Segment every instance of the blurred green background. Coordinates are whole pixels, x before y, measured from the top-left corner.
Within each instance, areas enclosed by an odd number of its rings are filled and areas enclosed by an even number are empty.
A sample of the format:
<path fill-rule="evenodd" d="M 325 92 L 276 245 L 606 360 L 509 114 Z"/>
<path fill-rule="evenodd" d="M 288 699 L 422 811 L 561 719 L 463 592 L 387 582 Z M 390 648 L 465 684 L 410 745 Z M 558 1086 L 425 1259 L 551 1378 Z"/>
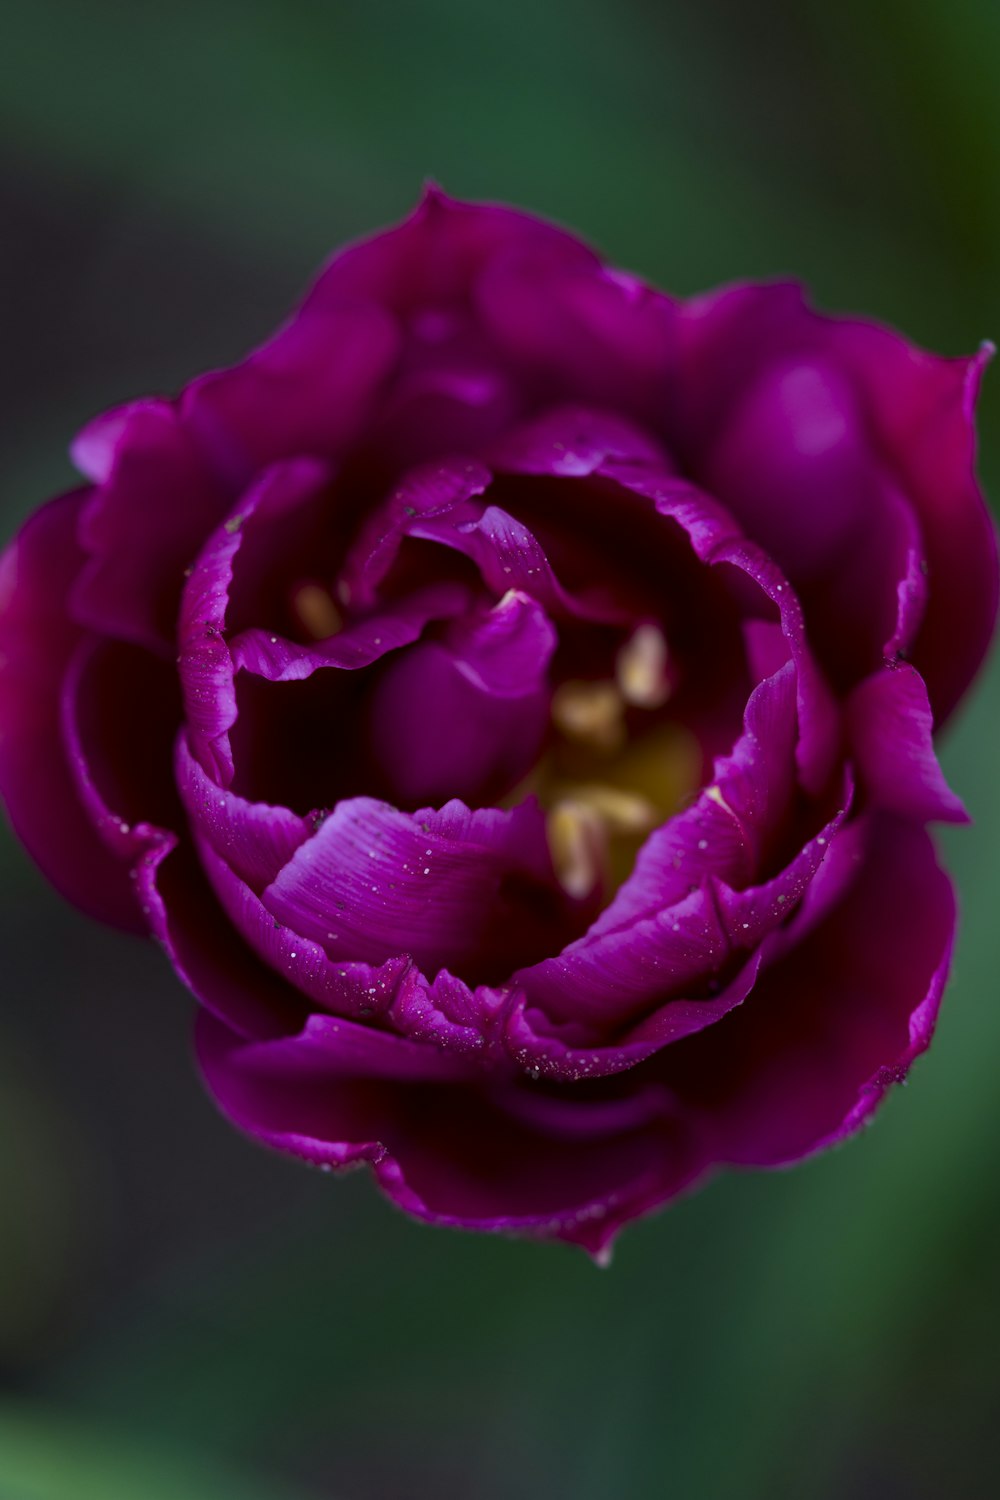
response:
<path fill-rule="evenodd" d="M 335 1183 L 250 1147 L 215 1116 L 189 1062 L 190 1003 L 153 949 L 99 931 L 60 905 L 6 834 L 0 852 L 4 1006 L 0 1021 L 0 1500 L 475 1500 L 631 1497 L 958 1497 L 1000 1494 L 996 1454 L 1000 1115 L 997 899 L 1000 894 L 1000 671 L 991 672 L 946 745 L 946 767 L 977 823 L 942 839 L 962 892 L 963 939 L 935 1047 L 861 1140 L 790 1173 L 732 1177 L 626 1233 L 607 1272 L 570 1250 L 422 1230 L 385 1206 L 362 1175 Z M 1000 335 L 1000 7 L 985 0 L 591 0 L 415 0 L 411 3 L 267 0 L 182 0 L 148 11 L 120 0 L 38 0 L 4 20 L 0 88 L 0 502 L 3 534 L 70 477 L 65 443 L 93 411 L 235 357 L 273 327 L 334 244 L 405 213 L 428 175 L 457 195 L 508 199 L 574 225 L 616 261 L 684 294 L 731 277 L 799 274 L 826 308 L 871 314 L 948 353 Z M 1000 381 L 991 375 L 983 406 L 983 468 L 1000 495 Z"/>

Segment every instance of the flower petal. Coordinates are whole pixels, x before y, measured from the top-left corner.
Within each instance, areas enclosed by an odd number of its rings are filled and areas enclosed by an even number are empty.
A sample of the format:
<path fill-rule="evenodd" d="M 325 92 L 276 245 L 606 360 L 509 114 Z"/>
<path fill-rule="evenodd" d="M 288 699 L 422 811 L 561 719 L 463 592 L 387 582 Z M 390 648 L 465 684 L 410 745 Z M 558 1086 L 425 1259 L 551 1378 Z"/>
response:
<path fill-rule="evenodd" d="M 863 857 L 846 892 L 828 915 L 804 937 L 790 929 L 786 952 L 763 972 L 749 1001 L 712 1028 L 663 1052 L 655 1069 L 702 1119 L 709 1150 L 721 1161 L 763 1166 L 784 1164 L 845 1137 L 873 1113 L 890 1083 L 901 1081 L 914 1058 L 928 1046 L 951 956 L 955 908 L 950 882 L 936 863 L 932 842 L 924 831 L 884 813 L 867 819 Z"/>
<path fill-rule="evenodd" d="M 989 346 L 970 359 L 944 359 L 926 353 L 877 323 L 828 317 L 809 309 L 797 284 L 729 287 L 686 304 L 677 315 L 678 358 L 676 382 L 670 402 L 668 440 L 696 476 L 710 475 L 716 443 L 724 451 L 729 424 L 736 422 L 756 441 L 761 430 L 738 416 L 740 402 L 757 400 L 756 420 L 781 421 L 798 443 L 825 410 L 827 437 L 843 434 L 829 454 L 860 459 L 859 434 L 863 432 L 877 486 L 860 486 L 872 498 L 868 518 L 875 528 L 847 561 L 848 574 L 859 576 L 859 588 L 849 594 L 852 618 L 887 581 L 894 589 L 905 576 L 894 559 L 906 548 L 885 493 L 898 492 L 915 514 L 930 582 L 927 609 L 911 658 L 926 680 L 936 720 L 942 723 L 964 692 L 984 655 L 998 611 L 997 538 L 975 476 L 974 408 Z M 782 372 L 820 371 L 823 388 L 813 379 L 811 400 L 795 402 L 781 395 Z M 735 475 L 726 471 L 720 496 L 738 507 L 743 484 L 756 484 L 755 476 Z M 797 585 L 801 579 L 778 531 L 771 538 L 774 555 Z M 836 498 L 836 515 L 844 514 L 845 495 L 860 492 L 848 485 Z M 756 514 L 743 516 L 749 534 L 759 535 Z M 761 488 L 765 520 L 772 502 L 770 488 Z M 763 396 L 747 395 L 763 380 Z M 885 622 L 885 601 L 874 618 Z M 822 608 L 835 620 L 833 601 Z M 808 529 L 818 524 L 810 507 Z M 794 523 L 787 538 L 799 535 Z M 835 581 L 844 570 L 831 569 Z"/>
<path fill-rule="evenodd" d="M 493 808 L 471 812 L 458 802 L 409 814 L 361 796 L 340 802 L 308 843 L 301 848 L 263 894 L 264 904 L 277 920 L 321 944 L 330 955 L 376 963 L 405 952 L 430 976 L 444 966 L 472 981 L 494 982 L 526 957 L 558 947 L 572 929 L 573 905 L 555 886 L 546 840 L 544 816 L 536 803 L 526 802 L 508 813 Z"/>
<path fill-rule="evenodd" d="M 206 1080 L 219 1105 L 235 1123 L 265 1143 L 326 1167 L 342 1167 L 363 1159 L 372 1163 L 381 1189 L 406 1211 L 434 1223 L 568 1240 L 600 1255 L 621 1224 L 687 1186 L 704 1166 L 675 1118 L 668 1094 L 655 1087 L 611 1105 L 569 1097 L 532 1096 L 530 1085 L 504 1085 L 493 1090 L 432 1075 L 419 1082 L 407 1068 L 454 1069 L 455 1059 L 395 1038 L 376 1039 L 342 1023 L 309 1024 L 299 1035 L 260 1045 L 247 1045 L 209 1016 L 199 1022 L 199 1054 Z"/>
<path fill-rule="evenodd" d="M 613 1042 L 588 1045 L 567 1041 L 544 1013 L 531 1007 L 523 990 L 508 1011 L 505 1023 L 505 1044 L 520 1067 L 533 1077 L 543 1077 L 563 1084 L 612 1075 L 632 1068 L 658 1053 L 663 1047 L 711 1026 L 747 999 L 755 983 L 762 956 L 759 950 L 742 965 L 735 978 L 714 997 L 689 999 L 672 997 L 628 1029 Z M 576 1023 L 568 1023 L 574 1031 L 580 1029 Z"/>
<path fill-rule="evenodd" d="M 266 466 L 299 457 L 335 460 L 361 432 L 379 388 L 391 372 L 398 353 L 399 333 L 392 316 L 376 304 L 359 303 L 322 310 L 315 306 L 300 310 L 274 337 L 234 367 L 204 375 L 189 386 L 181 399 L 181 419 L 228 488 L 237 494 Z"/>
<path fill-rule="evenodd" d="M 677 814 L 648 837 L 638 856 L 634 871 L 582 941 L 632 924 L 685 898 L 710 875 L 731 885 L 746 884 L 781 836 L 794 801 L 796 707 L 794 667 L 789 663 L 757 686 L 746 705 L 743 733 L 729 755 L 716 762 L 710 782 L 691 807 Z"/>
<path fill-rule="evenodd" d="M 733 519 L 719 506 L 684 481 L 667 476 L 661 478 L 644 467 L 613 462 L 604 469 L 608 477 L 651 501 L 659 514 L 677 522 L 687 533 L 698 557 L 711 567 L 727 566 L 740 575 L 774 607 L 797 671 L 799 738 L 796 754 L 799 778 L 807 791 L 821 792 L 832 773 L 840 745 L 840 730 L 836 705 L 828 685 L 811 652 L 800 600 L 780 570 L 760 548 L 743 536 Z"/>
<path fill-rule="evenodd" d="M 535 248 L 567 266 L 592 265 L 595 256 L 575 236 L 535 216 L 502 205 L 466 203 L 451 198 L 435 185 L 429 185 L 415 211 L 398 225 L 338 251 L 322 271 L 304 303 L 308 311 L 326 312 L 348 303 L 373 301 L 388 307 L 399 317 L 411 312 L 443 311 L 453 304 L 466 302 L 480 272 L 500 254 Z"/>
<path fill-rule="evenodd" d="M 481 273 L 476 289 L 476 308 L 505 360 L 514 365 L 521 383 L 543 395 L 593 404 L 632 416 L 651 425 L 661 416 L 664 393 L 675 359 L 675 303 L 634 276 L 605 267 L 594 257 L 567 266 L 565 257 L 542 249 L 519 249 L 495 258 Z"/>
<path fill-rule="evenodd" d="M 63 681 L 60 726 L 67 762 L 83 807 L 108 849 L 128 864 L 164 841 L 167 829 L 179 829 L 184 815 L 177 797 L 168 747 L 179 724 L 180 704 L 175 678 L 166 663 L 142 648 L 124 642 L 88 637 L 77 646 Z"/>
<path fill-rule="evenodd" d="M 512 429 L 491 453 L 491 464 L 498 472 L 570 478 L 586 477 L 599 472 L 611 461 L 648 463 L 660 474 L 670 470 L 667 457 L 661 445 L 649 433 L 614 414 L 585 407 L 560 406 L 545 413 L 542 417 Z"/>
<path fill-rule="evenodd" d="M 552 617 L 633 623 L 633 612 L 614 600 L 599 583 L 571 594 L 562 587 L 533 531 L 501 508 L 481 498 L 489 491 L 493 476 L 482 464 L 457 461 L 424 466 L 408 473 L 387 502 L 364 527 L 347 560 L 338 585 L 342 597 L 353 606 L 372 607 L 407 538 L 433 542 L 469 558 L 476 565 L 487 587 L 500 597 L 512 588 L 533 596 Z"/>
<path fill-rule="evenodd" d="M 881 454 L 896 475 L 917 513 L 928 567 L 929 599 L 923 623 L 912 651 L 912 661 L 926 681 L 936 724 L 941 725 L 964 693 L 981 662 L 993 632 L 997 613 L 998 577 L 996 532 L 977 481 L 974 415 L 981 379 L 992 348 L 986 344 L 972 359 L 945 359 L 923 352 L 889 330 L 869 323 L 822 319 L 822 333 L 859 389 Z"/>
<path fill-rule="evenodd" d="M 178 664 L 192 751 L 222 786 L 230 782 L 234 771 L 228 734 L 237 714 L 232 658 L 222 634 L 226 628 L 235 559 L 242 545 L 244 529 L 252 526 L 255 517 L 280 515 L 311 499 L 328 480 L 328 469 L 310 460 L 296 460 L 266 471 L 250 492 L 241 499 L 235 513 L 209 537 L 192 568 L 182 599 L 178 629 L 180 654 Z"/>
<path fill-rule="evenodd" d="M 201 833 L 194 835 L 203 871 L 235 934 L 265 965 L 296 991 L 299 1005 L 305 997 L 328 1012 L 342 1016 L 375 1017 L 384 1015 L 391 1008 L 402 977 L 410 966 L 409 956 L 399 955 L 377 964 L 330 958 L 322 945 L 274 918 L 250 885 L 241 879 Z"/>
<path fill-rule="evenodd" d="M 275 877 L 312 831 L 310 824 L 284 807 L 252 802 L 238 796 L 230 789 L 221 789 L 189 751 L 186 734 L 178 735 L 175 758 L 178 790 L 193 826 L 236 874 L 258 893 Z"/>
<path fill-rule="evenodd" d="M 205 1008 L 240 1036 L 257 1039 L 286 1034 L 302 1024 L 307 1010 L 303 995 L 261 962 L 220 907 L 189 841 L 178 841 L 175 835 L 167 835 L 158 846 L 143 854 L 136 867 L 136 893 L 152 933 L 163 948 L 179 977 Z"/>
<path fill-rule="evenodd" d="M 88 556 L 72 589 L 72 613 L 83 623 L 101 633 L 132 641 L 164 656 L 172 657 L 185 570 L 198 552 L 206 533 L 221 521 L 232 499 L 210 470 L 171 403 L 145 400 L 111 411 L 87 426 L 71 448 L 78 467 L 98 480 L 80 515 L 79 539 Z"/>
<path fill-rule="evenodd" d="M 873 803 L 921 824 L 931 820 L 966 823 L 969 819 L 961 800 L 949 789 L 932 745 L 933 721 L 925 683 L 913 666 L 901 665 L 875 673 L 856 687 L 846 708 L 851 746 L 861 772 L 864 787 Z"/>
<path fill-rule="evenodd" d="M 409 807 L 442 803 L 452 796 L 478 806 L 494 803 L 529 773 L 541 747 L 549 722 L 548 665 L 557 643 L 555 633 L 542 608 L 527 595 L 511 590 L 490 612 L 456 621 L 441 640 L 425 641 L 400 654 L 381 676 L 372 697 L 370 721 L 373 751 L 393 790 L 393 801 Z"/>
<path fill-rule="evenodd" d="M 556 1023 L 571 1022 L 599 1036 L 633 1021 L 638 1013 L 676 997 L 685 1001 L 697 987 L 710 994 L 723 983 L 732 960 L 750 953 L 795 912 L 821 867 L 846 815 L 851 790 L 846 788 L 844 805 L 777 875 L 763 883 L 735 890 L 719 879 L 707 878 L 684 898 L 641 917 L 625 927 L 589 934 L 533 967 L 519 969 L 513 977 L 531 1004 Z M 718 1018 L 711 1010 L 704 1011 L 705 1020 Z"/>
<path fill-rule="evenodd" d="M 246 671 L 272 682 L 302 681 L 320 669 L 361 670 L 384 656 L 416 641 L 428 623 L 457 615 L 468 601 L 468 590 L 461 584 L 439 584 L 416 590 L 402 600 L 347 626 L 335 636 L 317 643 L 299 643 L 255 628 L 238 633 L 230 643 L 234 671 Z"/>
<path fill-rule="evenodd" d="M 105 844 L 85 811 L 59 735 L 63 676 L 84 632 L 64 612 L 63 603 L 84 560 L 75 535 L 85 495 L 75 492 L 52 502 L 31 517 L 0 559 L 0 789 L 14 829 L 48 879 L 69 901 L 96 918 L 129 930 L 143 931 L 142 917 L 130 885 L 127 868 Z"/>

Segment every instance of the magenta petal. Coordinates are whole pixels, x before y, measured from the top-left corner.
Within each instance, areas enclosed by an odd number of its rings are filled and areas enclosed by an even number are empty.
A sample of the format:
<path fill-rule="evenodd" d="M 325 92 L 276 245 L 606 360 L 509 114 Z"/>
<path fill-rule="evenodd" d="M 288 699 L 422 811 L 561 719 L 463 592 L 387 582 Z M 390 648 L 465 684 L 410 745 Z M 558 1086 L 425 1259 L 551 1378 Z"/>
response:
<path fill-rule="evenodd" d="M 961 800 L 949 789 L 934 751 L 932 740 L 933 722 L 925 684 L 919 673 L 910 665 L 899 665 L 871 675 L 854 690 L 847 707 L 850 742 L 869 798 L 876 805 L 919 823 L 935 820 L 964 823 L 969 819 Z"/>
<path fill-rule="evenodd" d="M 298 507 L 328 481 L 328 469 L 310 460 L 295 460 L 266 471 L 250 492 L 240 501 L 236 511 L 205 543 L 184 589 L 178 629 L 180 653 L 178 663 L 192 750 L 220 784 L 228 784 L 234 774 L 228 733 L 237 716 L 233 660 L 224 637 L 234 563 L 245 530 L 257 514 L 272 516 Z"/>
<path fill-rule="evenodd" d="M 568 267 L 564 257 L 537 250 L 520 250 L 495 259 L 481 274 L 476 290 L 477 311 L 504 358 L 514 364 L 523 383 L 541 393 L 598 405 L 652 422 L 659 417 L 675 357 L 675 303 L 634 276 L 604 268 L 595 257 Z"/>
<path fill-rule="evenodd" d="M 530 968 L 522 968 L 513 976 L 532 1004 L 557 1023 L 570 1023 L 606 1033 L 634 1020 L 638 1012 L 676 997 L 682 1000 L 698 987 L 710 993 L 721 983 L 733 958 L 749 953 L 779 928 L 802 902 L 834 842 L 849 805 L 851 788 L 846 788 L 844 807 L 774 878 L 736 891 L 718 879 L 707 878 L 687 896 L 642 917 L 625 927 L 589 933 L 558 955 Z M 709 1009 L 704 1012 L 705 1024 L 718 1017 Z M 664 1035 L 669 1033 L 670 1019 L 664 1016 Z M 694 1028 L 679 1024 L 677 1035 Z"/>
<path fill-rule="evenodd" d="M 596 1042 L 590 1046 L 570 1043 L 553 1030 L 541 1012 L 532 1009 L 522 991 L 505 1019 L 505 1044 L 520 1067 L 534 1077 L 542 1077 L 565 1084 L 624 1072 L 655 1055 L 665 1046 L 711 1026 L 745 1000 L 753 988 L 762 959 L 759 951 L 742 966 L 735 979 L 714 997 L 693 999 L 673 996 L 635 1024 L 613 1043 Z"/>
<path fill-rule="evenodd" d="M 572 1098 L 534 1098 L 522 1086 L 488 1089 L 443 1081 L 407 1082 L 399 1074 L 414 1045 L 390 1038 L 366 1059 L 367 1042 L 356 1033 L 333 1032 L 329 1023 L 278 1042 L 247 1046 L 209 1017 L 200 1018 L 199 1050 L 206 1081 L 226 1115 L 263 1142 L 326 1167 L 341 1167 L 362 1159 L 371 1162 L 382 1190 L 408 1212 L 435 1223 L 564 1239 L 600 1253 L 623 1223 L 681 1190 L 703 1169 L 665 1091 L 646 1087 L 638 1098 L 600 1106 L 587 1122 L 587 1105 Z M 454 1067 L 446 1055 L 416 1047 L 415 1052 L 429 1055 L 424 1066 Z"/>
<path fill-rule="evenodd" d="M 560 407 L 506 436 L 490 456 L 493 467 L 499 472 L 565 477 L 585 477 L 598 472 L 611 461 L 649 463 L 661 474 L 670 469 L 663 449 L 648 433 L 615 415 L 579 407 Z"/>
<path fill-rule="evenodd" d="M 79 539 L 88 557 L 72 590 L 72 612 L 84 623 L 102 633 L 133 641 L 161 654 L 172 654 L 185 568 L 197 554 L 206 533 L 220 521 L 232 499 L 210 471 L 171 403 L 147 399 L 107 413 L 85 428 L 72 447 L 77 465 L 98 482 L 80 516 Z"/>
<path fill-rule="evenodd" d="M 676 317 L 677 361 L 675 380 L 667 410 L 670 440 L 676 451 L 682 454 L 690 472 L 701 473 L 718 434 L 723 431 L 737 405 L 767 366 L 781 359 L 809 358 L 816 352 L 802 287 L 794 281 L 757 284 L 734 284 L 706 293 L 680 305 Z"/>
<path fill-rule="evenodd" d="M 933 846 L 926 832 L 883 814 L 867 821 L 868 847 L 852 884 L 825 919 L 797 941 L 791 936 L 785 955 L 762 973 L 750 1000 L 714 1027 L 665 1051 L 657 1070 L 706 1123 L 708 1149 L 721 1161 L 767 1166 L 789 1162 L 846 1136 L 875 1110 L 889 1084 L 901 1081 L 914 1058 L 928 1046 L 951 956 L 955 911 L 952 886 L 935 861 Z"/>
<path fill-rule="evenodd" d="M 729 755 L 716 762 L 709 784 L 692 806 L 675 815 L 649 836 L 639 853 L 634 870 L 584 939 L 627 926 L 680 900 L 710 875 L 733 885 L 747 882 L 782 828 L 793 800 L 796 709 L 794 668 L 790 663 L 758 685 L 749 699 L 744 718 L 744 731 Z"/>
<path fill-rule="evenodd" d="M 321 642 L 301 644 L 259 629 L 244 630 L 231 641 L 231 657 L 235 671 L 244 670 L 273 682 L 301 681 L 321 669 L 360 670 L 384 656 L 416 641 L 428 623 L 457 615 L 468 601 L 468 590 L 460 584 L 439 584 L 416 590 L 402 600 L 347 626 L 342 632 Z"/>
<path fill-rule="evenodd" d="M 390 1012 L 393 1024 L 400 1033 L 414 1040 L 470 1056 L 491 1054 L 491 1065 L 495 1067 L 503 1052 L 497 1044 L 505 1013 L 510 1003 L 510 991 L 505 987 L 469 986 L 443 968 L 432 981 L 411 965 L 401 977 Z"/>
<path fill-rule="evenodd" d="M 977 482 L 974 413 L 983 371 L 992 350 L 988 345 L 970 359 L 944 359 L 915 348 L 895 333 L 873 324 L 821 319 L 820 331 L 860 392 L 882 456 L 898 477 L 916 512 L 926 551 L 930 589 L 927 611 L 911 657 L 925 680 L 937 724 L 944 721 L 968 686 L 984 656 L 997 615 L 998 580 L 996 532 Z"/>
<path fill-rule="evenodd" d="M 306 309 L 323 313 L 357 301 L 374 301 L 388 306 L 398 316 L 437 310 L 442 317 L 451 304 L 465 302 L 479 274 L 495 257 L 519 250 L 539 250 L 555 262 L 570 266 L 594 264 L 595 255 L 571 234 L 535 216 L 502 205 L 465 203 L 451 198 L 435 186 L 429 187 L 414 212 L 398 225 L 339 251 L 321 272 L 307 298 Z"/>
<path fill-rule="evenodd" d="M 399 656 L 382 675 L 371 702 L 371 729 L 374 752 L 399 801 L 408 805 L 440 804 L 452 796 L 481 805 L 494 802 L 531 771 L 549 724 L 548 664 L 556 646 L 556 635 L 542 608 L 527 596 L 511 590 L 491 611 L 456 622 L 441 641 L 422 642 Z"/>
<path fill-rule="evenodd" d="M 255 955 L 299 994 L 333 1014 L 361 1017 L 384 1015 L 393 1004 L 401 978 L 410 966 L 410 959 L 402 954 L 377 965 L 330 958 L 322 945 L 275 919 L 249 884 L 240 878 L 200 832 L 194 838 L 203 870 L 226 917 L 232 925 L 236 940 L 242 939 Z"/>
<path fill-rule="evenodd" d="M 699 476 L 738 518 L 747 534 L 763 545 L 800 592 L 806 607 L 814 651 L 838 684 L 851 682 L 875 667 L 884 653 L 891 655 L 908 647 L 918 629 L 927 597 L 923 541 L 912 509 L 873 443 L 861 398 L 834 362 L 818 353 L 793 359 L 779 359 L 764 367 L 742 396 L 707 451 Z"/>
<path fill-rule="evenodd" d="M 926 553 L 930 588 L 927 612 L 912 657 L 925 679 L 938 723 L 946 717 L 968 685 L 985 652 L 996 619 L 998 582 L 995 532 L 975 476 L 974 408 L 989 347 L 970 359 L 940 359 L 915 348 L 898 335 L 875 324 L 820 316 L 807 307 L 798 286 L 776 285 L 732 287 L 687 304 L 678 315 L 680 359 L 671 433 L 694 473 L 702 474 L 711 462 L 713 446 L 740 402 L 769 365 L 821 362 L 825 371 L 846 377 L 870 444 L 873 465 L 892 476 L 916 514 Z"/>
<path fill-rule="evenodd" d="M 922 622 L 928 599 L 928 566 L 922 533 L 911 505 L 900 495 L 888 490 L 885 497 L 887 509 L 891 512 L 890 525 L 894 533 L 894 564 L 892 571 L 896 579 L 895 614 L 892 633 L 883 646 L 883 656 L 889 660 L 894 660 L 909 652 Z"/>
<path fill-rule="evenodd" d="M 410 534 L 462 552 L 474 561 L 488 587 L 499 594 L 513 588 L 532 595 L 553 618 L 577 618 L 596 622 L 634 624 L 634 613 L 613 599 L 610 591 L 597 579 L 592 586 L 570 593 L 558 580 L 538 540 L 527 527 L 498 506 L 488 504 L 474 517 L 457 524 L 450 518 L 423 518 L 411 525 Z"/>
<path fill-rule="evenodd" d="M 396 559 L 402 541 L 411 531 L 413 518 L 452 516 L 465 519 L 479 515 L 479 507 L 469 507 L 489 487 L 492 475 L 480 463 L 454 461 L 423 466 L 409 472 L 388 501 L 369 518 L 351 550 L 338 583 L 338 594 L 353 607 L 370 607 L 376 602 L 378 589 Z"/>
<path fill-rule="evenodd" d="M 176 795 L 168 746 L 179 722 L 179 695 L 171 671 L 160 659 L 131 644 L 90 637 L 79 643 L 63 680 L 60 727 L 67 762 L 85 812 L 109 850 L 130 865 L 147 849 L 159 847 L 168 836 L 165 830 L 180 828 L 184 817 Z"/>
<path fill-rule="evenodd" d="M 277 920 L 324 946 L 331 956 L 376 962 L 405 952 L 430 976 L 444 966 L 470 980 L 501 977 L 524 955 L 558 942 L 565 931 L 565 904 L 552 879 L 543 815 L 535 803 L 525 803 L 509 812 L 487 809 L 471 812 L 456 800 L 441 809 L 407 814 L 372 799 L 360 797 L 341 802 L 263 894 L 263 902 Z"/>
<path fill-rule="evenodd" d="M 338 588 L 350 606 L 371 607 L 377 602 L 379 586 L 390 572 L 406 537 L 429 541 L 467 556 L 478 568 L 488 588 L 499 596 L 514 588 L 532 596 L 554 617 L 632 623 L 632 615 L 610 599 L 609 591 L 599 583 L 572 596 L 561 586 L 538 540 L 527 527 L 499 507 L 481 499 L 489 490 L 493 475 L 479 463 L 453 461 L 420 467 L 408 473 L 386 504 L 367 522 L 345 565 Z"/>
<path fill-rule="evenodd" d="M 392 368 L 398 349 L 398 329 L 386 310 L 369 303 L 325 309 L 302 310 L 269 341 L 238 365 L 201 377 L 185 390 L 181 405 L 182 421 L 229 487 L 238 492 L 264 467 L 299 456 L 334 460 L 361 431 L 375 395 Z"/>
<path fill-rule="evenodd" d="M 85 495 L 78 493 L 51 502 L 32 517 L 0 558 L 0 789 L 16 832 L 49 880 L 68 899 L 88 914 L 126 929 L 141 931 L 144 925 L 129 881 L 127 868 L 104 843 L 85 810 L 63 749 L 60 730 L 61 694 L 67 666 L 84 633 L 61 609 L 84 560 L 75 535 Z"/>
<path fill-rule="evenodd" d="M 250 802 L 214 782 L 190 753 L 185 734 L 178 737 L 175 757 L 178 789 L 192 824 L 236 874 L 258 893 L 269 883 L 310 835 L 312 830 L 306 821 L 283 807 Z"/>
<path fill-rule="evenodd" d="M 136 867 L 136 889 L 151 931 L 163 948 L 178 975 L 203 1006 L 241 1036 L 257 1039 L 284 1034 L 302 1024 L 305 1012 L 304 996 L 259 960 L 220 907 L 190 845 L 170 835 L 141 858 Z"/>
<path fill-rule="evenodd" d="M 760 542 L 798 584 L 842 560 L 845 549 L 858 541 L 876 499 L 877 474 L 857 397 L 845 377 L 830 362 L 816 356 L 777 360 L 765 366 L 738 399 L 708 451 L 703 475 L 708 488 L 734 512 L 746 532 Z"/>
<path fill-rule="evenodd" d="M 797 672 L 799 740 L 796 752 L 799 777 L 808 792 L 821 792 L 834 768 L 840 740 L 837 707 L 828 685 L 810 650 L 801 602 L 783 574 L 760 548 L 743 536 L 732 517 L 723 508 L 690 485 L 669 475 L 661 476 L 643 466 L 612 462 L 604 468 L 608 477 L 651 502 L 659 514 L 675 521 L 686 531 L 697 556 L 708 566 L 727 566 L 743 576 L 768 604 L 769 613 L 776 612 Z"/>

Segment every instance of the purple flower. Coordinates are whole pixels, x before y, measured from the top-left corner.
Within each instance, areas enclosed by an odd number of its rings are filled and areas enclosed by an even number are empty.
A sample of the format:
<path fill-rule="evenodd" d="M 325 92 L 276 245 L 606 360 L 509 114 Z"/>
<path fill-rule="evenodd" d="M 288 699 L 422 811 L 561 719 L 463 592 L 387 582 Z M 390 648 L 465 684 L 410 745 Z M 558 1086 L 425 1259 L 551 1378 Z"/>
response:
<path fill-rule="evenodd" d="M 95 917 L 156 936 L 201 1004 L 197 1033 L 204 1076 L 226 1115 L 263 1142 L 327 1168 L 366 1161 L 396 1204 L 435 1222 L 564 1238 L 600 1253 L 621 1226 L 726 1164 L 785 1164 L 853 1132 L 929 1042 L 953 944 L 954 900 L 925 825 L 966 817 L 937 763 L 931 738 L 964 693 L 987 648 L 998 600 L 995 539 L 974 476 L 973 405 L 985 358 L 938 359 L 871 324 L 817 315 L 794 284 L 740 285 L 682 304 L 605 265 L 577 239 L 529 216 L 430 194 L 406 223 L 335 257 L 287 325 L 239 366 L 199 378 L 175 400 L 144 399 L 95 420 L 72 449 L 88 484 L 41 509 L 4 555 L 0 591 L 0 781 L 15 828 L 53 883 Z"/>

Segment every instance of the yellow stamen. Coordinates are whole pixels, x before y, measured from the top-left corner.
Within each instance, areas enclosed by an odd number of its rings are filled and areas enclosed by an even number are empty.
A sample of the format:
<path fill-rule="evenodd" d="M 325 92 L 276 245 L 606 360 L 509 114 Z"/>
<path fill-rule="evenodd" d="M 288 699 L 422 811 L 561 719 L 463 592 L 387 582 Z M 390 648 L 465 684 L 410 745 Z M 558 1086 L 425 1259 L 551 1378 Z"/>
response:
<path fill-rule="evenodd" d="M 571 799 L 565 799 L 556 803 L 548 814 L 546 828 L 554 868 L 560 883 L 570 896 L 580 899 L 590 895 L 601 879 L 605 868 L 607 840 L 601 817 L 595 810 Z"/>
<path fill-rule="evenodd" d="M 608 834 L 648 832 L 660 821 L 657 810 L 648 799 L 608 784 L 588 783 L 568 788 L 568 795 L 574 804 L 592 811 L 599 817 Z"/>
<path fill-rule="evenodd" d="M 666 672 L 668 649 L 663 632 L 655 624 L 645 624 L 638 627 L 618 653 L 616 664 L 616 681 L 622 697 L 630 706 L 652 709 L 662 706 L 670 696 L 670 685 Z"/>
<path fill-rule="evenodd" d="M 591 757 L 587 768 L 579 756 L 574 767 L 556 752 L 537 767 L 530 785 L 521 785 L 519 796 L 534 793 L 549 810 L 547 830 L 553 864 L 560 882 L 570 895 L 580 898 L 590 894 L 600 882 L 611 895 L 631 873 L 638 853 L 647 836 L 677 810 L 697 787 L 701 765 L 700 749 L 694 736 L 676 726 L 664 725 L 632 741 L 616 756 Z"/>
<path fill-rule="evenodd" d="M 296 588 L 292 600 L 292 610 L 302 628 L 315 640 L 324 640 L 339 633 L 343 626 L 343 616 L 328 591 L 317 583 L 306 583 Z"/>
<path fill-rule="evenodd" d="M 566 681 L 557 688 L 552 698 L 551 715 L 556 728 L 569 739 L 609 754 L 617 752 L 625 744 L 624 703 L 614 683 L 607 680 L 594 681 Z"/>
<path fill-rule="evenodd" d="M 554 869 L 563 888 L 572 896 L 581 899 L 589 895 L 600 882 L 610 880 L 616 887 L 630 870 L 641 841 L 661 821 L 657 809 L 645 799 L 614 787 L 595 783 L 570 787 L 551 809 L 547 819 L 547 833 Z"/>

